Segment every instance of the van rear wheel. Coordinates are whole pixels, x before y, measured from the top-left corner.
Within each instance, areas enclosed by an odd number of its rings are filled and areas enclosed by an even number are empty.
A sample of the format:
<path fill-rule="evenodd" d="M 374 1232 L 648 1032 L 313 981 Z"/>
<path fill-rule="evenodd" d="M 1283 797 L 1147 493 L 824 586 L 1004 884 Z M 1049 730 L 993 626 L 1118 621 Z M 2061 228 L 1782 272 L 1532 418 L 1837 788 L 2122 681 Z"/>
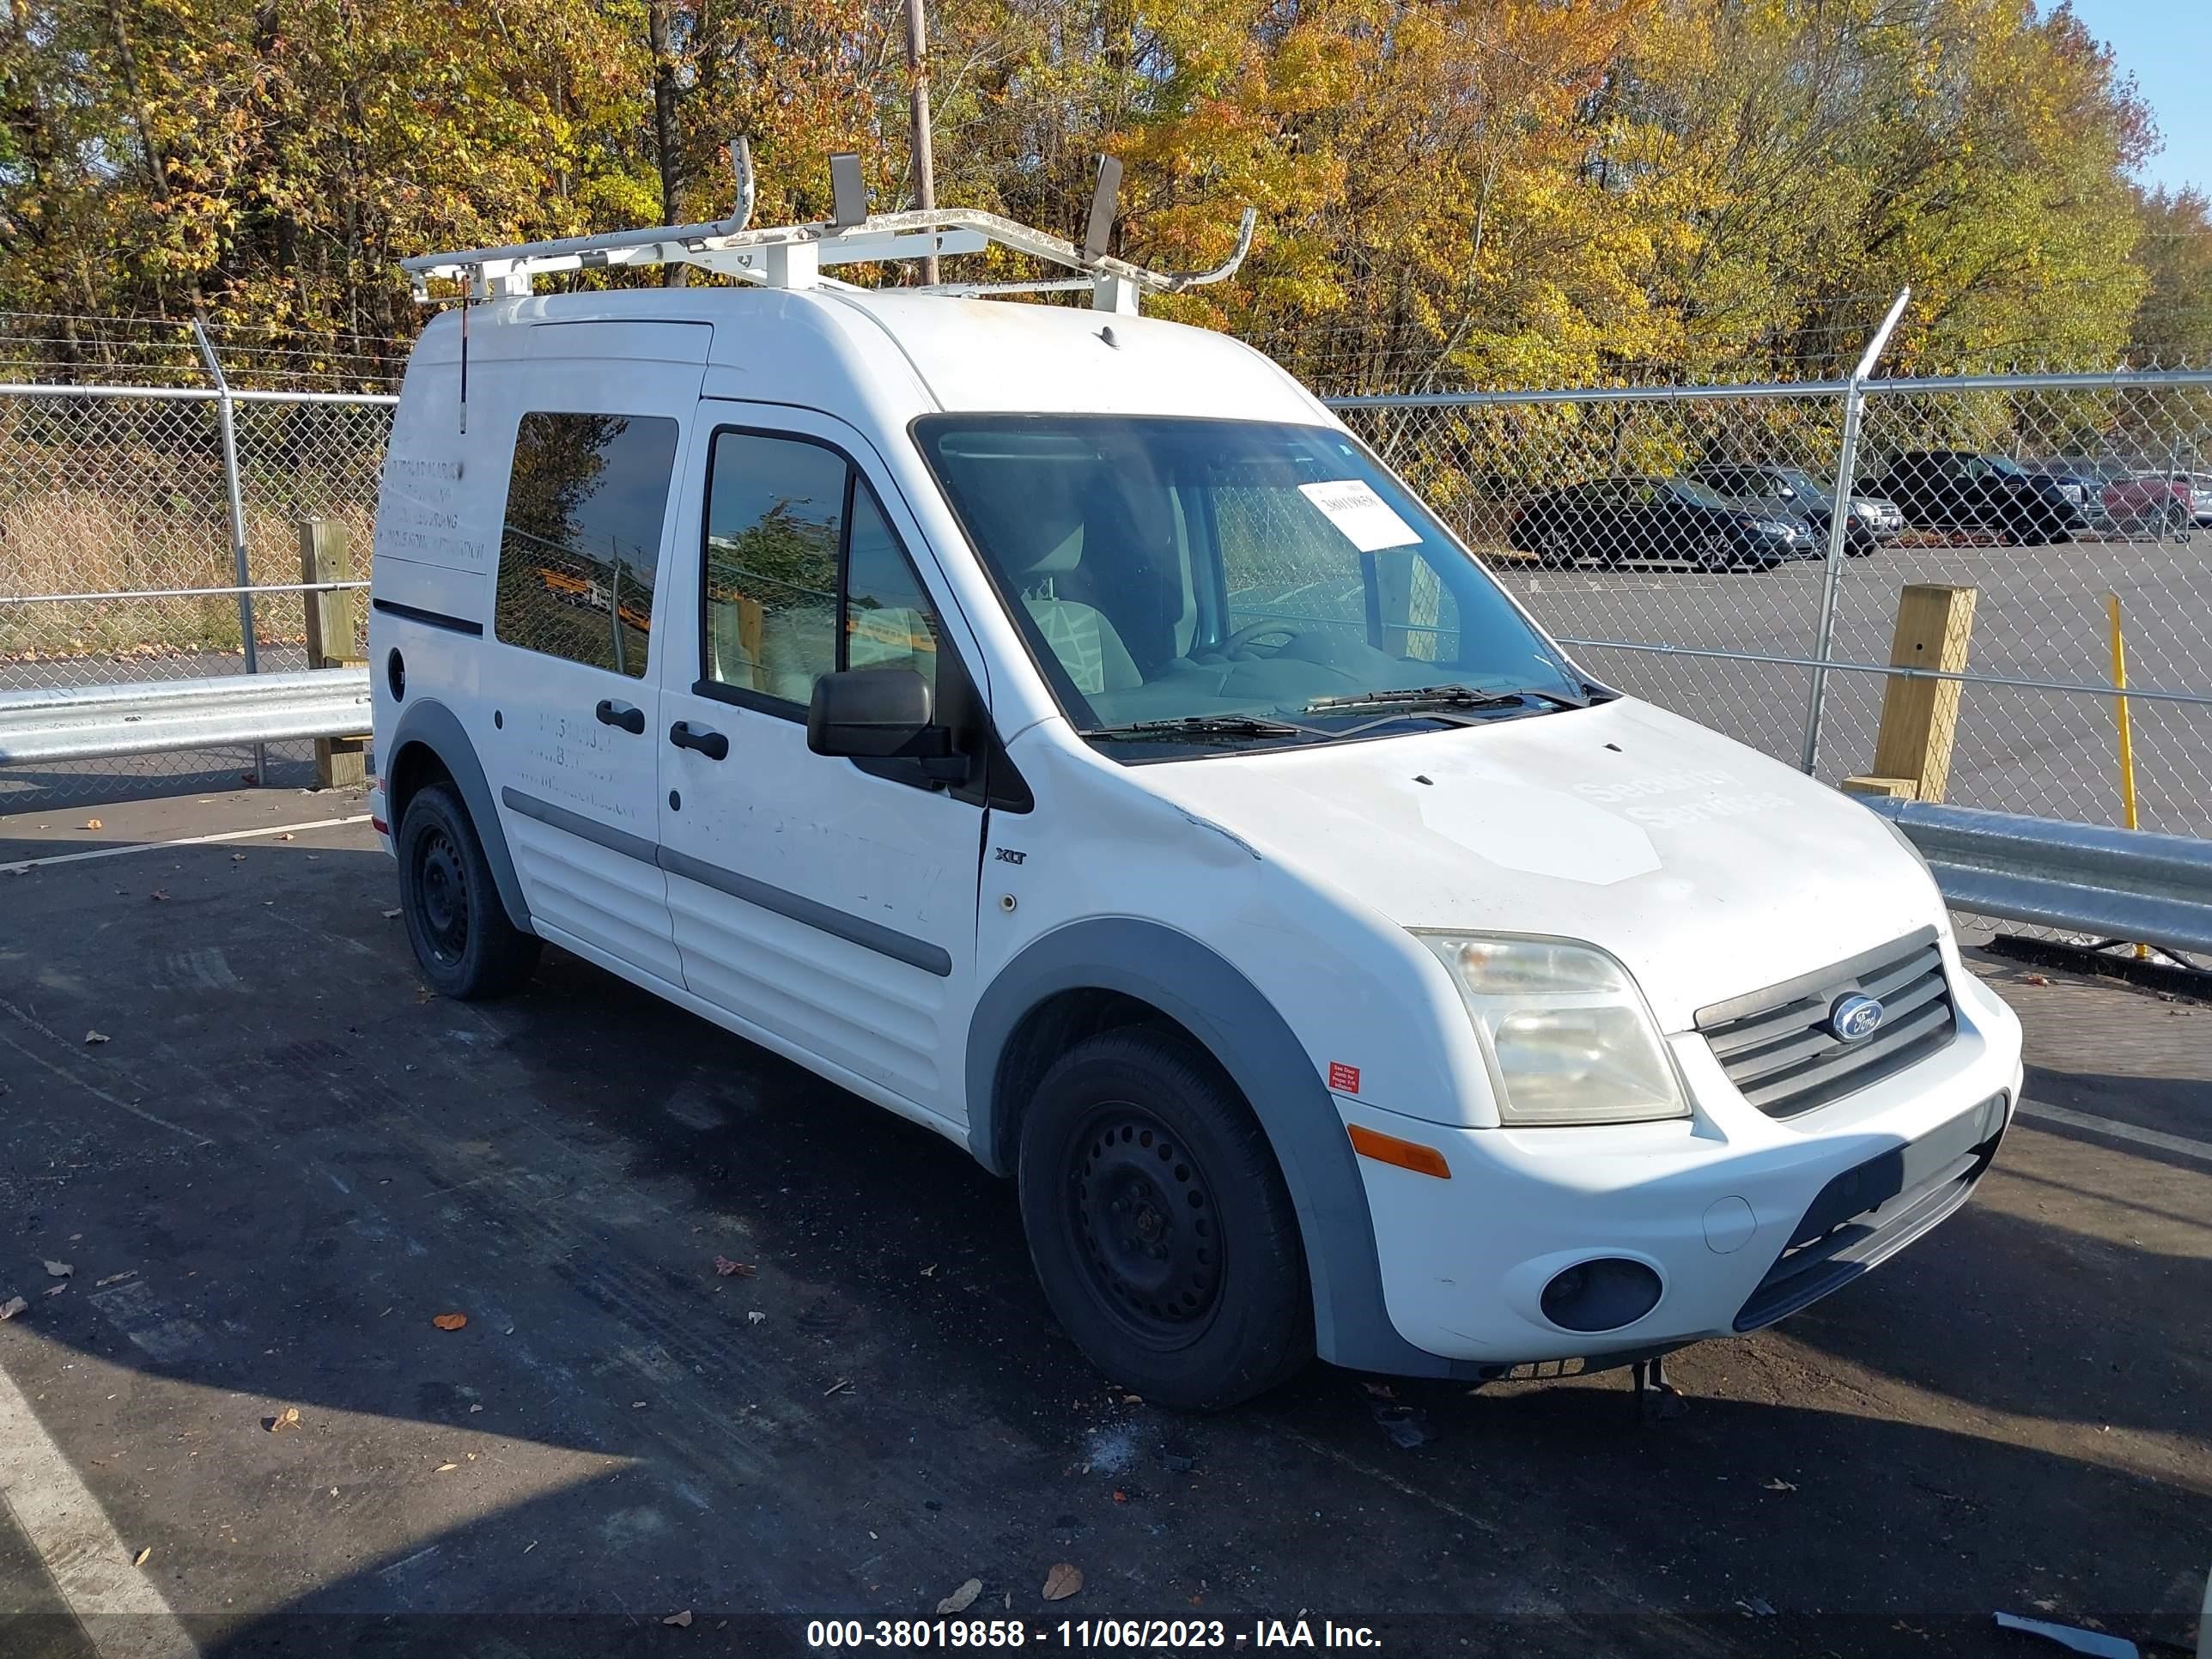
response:
<path fill-rule="evenodd" d="M 471 1000 L 497 997 L 516 988 L 532 972 L 542 947 L 541 940 L 514 927 L 506 913 L 481 842 L 464 805 L 449 785 L 426 786 L 408 802 L 397 839 L 403 916 L 418 963 L 434 991 L 456 1000 Z"/>
<path fill-rule="evenodd" d="M 1018 1172 L 1020 1206 L 1031 1253 L 1048 1303 L 1079 1348 L 1102 1370 L 1156 1404 L 1199 1412 L 1228 1407 L 1269 1389 L 1300 1369 L 1314 1354 L 1310 1297 L 1297 1218 L 1270 1146 L 1248 1107 L 1202 1050 L 1176 1032 L 1139 1026 L 1103 1033 L 1070 1048 L 1042 1079 L 1023 1123 Z"/>

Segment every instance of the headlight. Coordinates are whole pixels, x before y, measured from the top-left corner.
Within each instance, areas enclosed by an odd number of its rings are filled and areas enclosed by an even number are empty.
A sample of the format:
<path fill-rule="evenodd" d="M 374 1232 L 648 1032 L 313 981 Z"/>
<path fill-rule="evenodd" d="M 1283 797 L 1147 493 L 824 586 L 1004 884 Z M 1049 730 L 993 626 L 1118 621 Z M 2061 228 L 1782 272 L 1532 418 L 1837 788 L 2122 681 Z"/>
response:
<path fill-rule="evenodd" d="M 1755 528 L 1763 533 L 1789 538 L 1795 538 L 1795 526 L 1784 521 L 1770 519 L 1760 519 L 1755 521 Z"/>
<path fill-rule="evenodd" d="M 1416 932 L 1449 971 L 1476 1029 L 1492 1070 L 1501 1119 L 1508 1124 L 1539 1126 L 1629 1122 L 1688 1116 L 1690 1107 L 1650 1010 L 1626 970 L 1606 953 L 1589 945 L 1543 939 Z"/>
<path fill-rule="evenodd" d="M 1852 510 L 1855 516 L 1869 524 L 1877 524 L 1881 522 L 1883 515 L 1873 503 L 1863 501 L 1854 502 Z"/>
<path fill-rule="evenodd" d="M 2061 486 L 2062 493 L 2069 500 L 2078 502 L 2083 499 L 2084 494 L 2082 486 L 2077 483 L 2068 483 Z"/>

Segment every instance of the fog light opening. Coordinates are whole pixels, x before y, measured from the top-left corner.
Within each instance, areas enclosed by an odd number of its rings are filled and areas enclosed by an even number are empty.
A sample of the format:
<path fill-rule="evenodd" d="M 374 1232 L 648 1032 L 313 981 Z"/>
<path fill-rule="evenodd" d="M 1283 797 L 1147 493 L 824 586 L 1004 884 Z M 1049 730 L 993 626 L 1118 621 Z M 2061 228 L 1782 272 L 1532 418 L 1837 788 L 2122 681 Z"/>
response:
<path fill-rule="evenodd" d="M 1544 1316 L 1556 1327 L 1581 1333 L 1607 1332 L 1627 1327 L 1647 1314 L 1658 1304 L 1663 1290 L 1658 1273 L 1644 1263 L 1623 1258 L 1599 1258 L 1577 1264 L 1556 1274 L 1545 1287 L 1540 1304 Z"/>

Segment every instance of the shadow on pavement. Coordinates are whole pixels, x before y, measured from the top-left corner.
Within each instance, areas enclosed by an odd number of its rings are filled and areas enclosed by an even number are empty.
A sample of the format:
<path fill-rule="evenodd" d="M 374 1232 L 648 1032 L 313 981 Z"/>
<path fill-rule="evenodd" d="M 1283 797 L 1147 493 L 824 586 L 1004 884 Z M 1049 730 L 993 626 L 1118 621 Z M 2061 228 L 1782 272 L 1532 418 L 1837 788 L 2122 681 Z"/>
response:
<path fill-rule="evenodd" d="M 1158 1412 L 1093 1374 L 1051 1323 L 1031 1279 L 1010 1193 L 957 1148 L 576 960 L 553 953 L 527 994 L 486 1007 L 429 998 L 393 920 L 391 866 L 351 830 L 272 847 L 179 848 L 160 903 L 70 866 L 15 878 L 0 947 L 0 1071 L 11 1146 L 0 1169 L 1 1276 L 70 1260 L 70 1290 L 0 1329 L 0 1356 L 127 1539 L 155 1547 L 156 1583 L 214 1655 L 602 1653 L 801 1650 L 808 1618 L 922 1616 L 969 1577 L 986 1584 L 969 1617 L 1150 1617 L 1405 1621 L 1395 1650 L 1585 1654 L 2008 1653 L 1987 1620 L 1996 1606 L 2180 1640 L 2212 1552 L 2199 1346 L 2156 1352 L 2176 1307 L 2206 1305 L 2203 1262 L 2084 1254 L 2065 1231 L 1971 1208 L 1917 1251 L 1775 1332 L 1678 1356 L 1688 1414 L 1647 1427 L 1618 1376 L 1484 1391 L 1363 1379 L 1318 1367 L 1252 1408 L 1204 1420 Z M 2166 1432 L 2170 1468 L 2057 1432 L 2075 1419 Z M 1047 1605 L 1038 1589 L 1057 1561 L 1084 1569 L 1081 1595 Z M 1913 1382 L 1910 1422 L 1865 1374 Z"/>

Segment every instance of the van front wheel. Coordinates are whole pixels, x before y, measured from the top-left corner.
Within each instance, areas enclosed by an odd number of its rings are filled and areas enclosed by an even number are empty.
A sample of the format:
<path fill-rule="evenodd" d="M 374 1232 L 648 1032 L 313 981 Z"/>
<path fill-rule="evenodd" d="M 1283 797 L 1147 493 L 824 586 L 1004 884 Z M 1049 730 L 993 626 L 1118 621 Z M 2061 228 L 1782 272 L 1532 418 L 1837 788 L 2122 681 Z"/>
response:
<path fill-rule="evenodd" d="M 478 836 L 457 793 L 443 783 L 425 787 L 408 802 L 397 840 L 404 921 L 421 969 L 434 991 L 453 999 L 468 1000 L 495 997 L 516 988 L 535 967 L 542 941 L 515 928 L 507 915 Z"/>
<path fill-rule="evenodd" d="M 1178 1033 L 1135 1026 L 1100 1034 L 1069 1049 L 1042 1079 L 1023 1123 L 1018 1173 L 1020 1207 L 1033 1259 L 1048 1302 L 1080 1349 L 1102 1370 L 1156 1404 L 1193 1411 L 1226 1408 L 1274 1387 L 1313 1357 L 1310 1297 L 1297 1218 L 1270 1146 L 1249 1109 L 1206 1054 Z"/>

